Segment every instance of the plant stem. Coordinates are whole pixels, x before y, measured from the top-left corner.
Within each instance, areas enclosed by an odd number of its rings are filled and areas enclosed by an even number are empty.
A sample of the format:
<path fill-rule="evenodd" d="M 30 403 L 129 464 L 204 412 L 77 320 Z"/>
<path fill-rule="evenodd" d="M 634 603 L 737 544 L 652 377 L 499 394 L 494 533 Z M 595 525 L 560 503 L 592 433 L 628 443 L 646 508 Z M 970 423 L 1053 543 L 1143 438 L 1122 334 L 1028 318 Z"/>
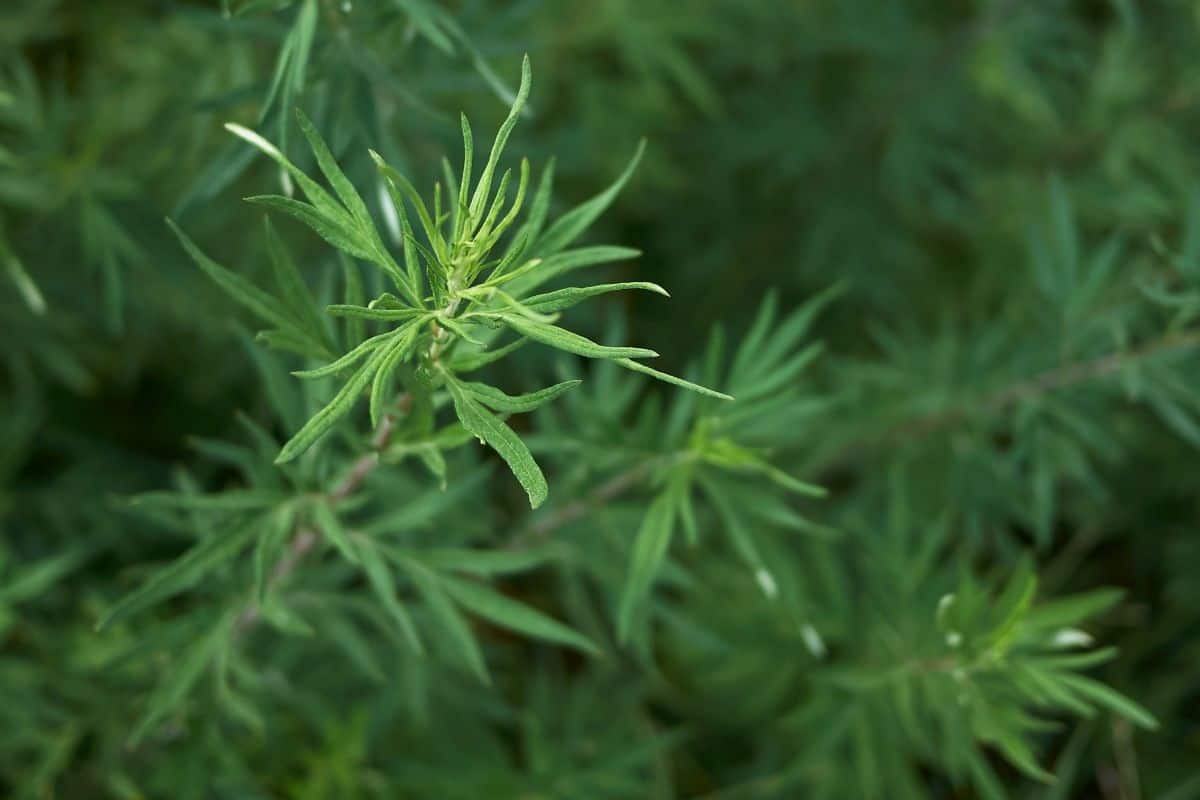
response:
<path fill-rule="evenodd" d="M 1170 354 L 1200 347 L 1200 328 L 1166 335 L 1134 350 L 1107 354 L 1090 360 L 1070 363 L 1047 369 L 1031 378 L 1014 382 L 991 394 L 977 400 L 967 400 L 947 410 L 913 418 L 893 425 L 880 433 L 847 442 L 831 455 L 816 462 L 813 472 L 827 474 L 842 467 L 858 455 L 881 446 L 928 435 L 959 424 L 982 412 L 996 416 L 1019 403 L 1037 399 L 1053 392 L 1110 376 L 1133 364 Z"/>
<path fill-rule="evenodd" d="M 392 412 L 384 415 L 371 440 L 371 451 L 358 458 L 343 477 L 326 495 L 328 501 L 335 503 L 345 499 L 356 493 L 380 462 L 379 454 L 388 444 L 395 428 L 395 418 Z M 286 551 L 275 565 L 269 578 L 267 592 L 273 591 L 286 580 L 318 542 L 320 537 L 308 526 L 298 526 Z M 238 616 L 233 625 L 234 636 L 240 636 L 261 619 L 261 608 L 257 600 L 252 600 Z M 397 400 L 397 412 L 406 413 L 411 407 L 411 397 L 406 392 Z"/>

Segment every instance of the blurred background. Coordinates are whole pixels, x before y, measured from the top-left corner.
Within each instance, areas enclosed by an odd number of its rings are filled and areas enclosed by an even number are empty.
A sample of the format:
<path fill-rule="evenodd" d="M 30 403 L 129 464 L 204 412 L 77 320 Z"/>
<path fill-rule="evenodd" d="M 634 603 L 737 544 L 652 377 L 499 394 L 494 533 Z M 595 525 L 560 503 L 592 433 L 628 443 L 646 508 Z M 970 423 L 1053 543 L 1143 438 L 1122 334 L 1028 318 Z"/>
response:
<path fill-rule="evenodd" d="M 1102 637 L 1123 651 L 1105 677 L 1158 714 L 1162 729 L 1147 736 L 1099 720 L 1084 734 L 1054 738 L 1044 760 L 1070 768 L 1050 798 L 1200 798 L 1200 539 L 1197 535 L 1197 338 L 1189 332 L 1200 251 L 1200 4 L 1189 0 L 485 0 L 8 0 L 0 5 L 0 722 L 0 795 L 28 797 L 144 796 L 99 776 L 128 761 L 121 737 L 148 677 L 112 669 L 113 658 L 136 659 L 136 629 L 98 636 L 92 629 L 98 614 L 131 584 L 131 567 L 176 551 L 115 508 L 124 495 L 160 487 L 193 456 L 191 438 L 234 436 L 236 410 L 261 415 L 270 399 L 255 369 L 248 322 L 187 259 L 162 221 L 171 215 L 216 259 L 257 280 L 268 274 L 259 213 L 239 198 L 279 189 L 279 171 L 221 128 L 229 120 L 256 128 L 307 165 L 290 110 L 299 105 L 312 117 L 359 186 L 376 187 L 368 146 L 428 187 L 460 152 L 458 109 L 488 134 L 505 115 L 524 52 L 533 59 L 533 96 L 508 152 L 557 163 L 556 203 L 565 209 L 609 184 L 646 136 L 648 152 L 632 182 L 588 238 L 641 248 L 642 258 L 607 270 L 613 280 L 650 279 L 671 289 L 672 303 L 631 295 L 578 312 L 581 329 L 595 336 L 619 319 L 633 340 L 655 344 L 667 369 L 685 369 L 718 323 L 734 336 L 747 328 L 771 290 L 786 310 L 839 282 L 844 290 L 816 327 L 826 350 L 810 384 L 831 410 L 784 454 L 798 474 L 834 490 L 821 516 L 869 538 L 902 483 L 911 519 L 951 518 L 958 557 L 990 564 L 1033 548 L 1050 592 L 1118 585 L 1129 594 Z M 753 739 L 754 709 L 738 709 L 749 684 L 696 673 L 716 713 L 692 717 L 699 744 L 671 768 L 679 796 L 702 796 L 787 763 L 785 742 Z M 809 602 L 848 610 L 880 587 L 865 567 L 840 583 L 841 600 L 813 582 Z M 320 240 L 288 224 L 287 240 L 314 283 L 337 262 Z M 213 769 L 212 743 L 169 756 L 173 777 Z M 398 796 L 332 789 L 310 781 L 287 796 Z M 929 763 L 929 797 L 975 797 L 973 791 L 941 783 Z M 309 754 L 344 736 L 296 737 Z M 1014 796 L 1034 796 L 1017 777 L 1001 772 Z M 825 635 L 853 647 L 850 621 Z M 743 796 L 767 796 L 769 786 L 750 783 Z M 834 787 L 821 797 L 860 796 Z"/>

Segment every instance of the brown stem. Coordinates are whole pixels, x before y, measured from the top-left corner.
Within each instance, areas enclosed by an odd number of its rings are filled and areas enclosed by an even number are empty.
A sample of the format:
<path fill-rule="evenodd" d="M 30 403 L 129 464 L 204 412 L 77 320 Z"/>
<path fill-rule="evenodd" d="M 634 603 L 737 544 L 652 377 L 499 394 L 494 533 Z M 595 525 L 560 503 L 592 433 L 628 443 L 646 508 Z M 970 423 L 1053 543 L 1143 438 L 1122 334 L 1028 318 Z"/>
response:
<path fill-rule="evenodd" d="M 862 451 L 898 441 L 927 435 L 963 422 L 979 410 L 998 415 L 1017 403 L 1035 399 L 1055 391 L 1110 376 L 1131 364 L 1171 353 L 1200 347 L 1200 329 L 1165 336 L 1131 351 L 1112 353 L 1086 361 L 1072 363 L 1048 369 L 1029 379 L 1017 382 L 977 401 L 963 403 L 951 409 L 895 425 L 866 441 L 850 442 L 820 464 L 817 470 L 826 473 L 843 465 Z"/>
<path fill-rule="evenodd" d="M 339 482 L 327 493 L 326 497 L 331 503 L 343 500 L 356 493 L 379 463 L 379 452 L 387 446 L 395 427 L 395 417 L 389 413 L 384 415 L 371 440 L 372 451 L 358 458 Z M 285 581 L 317 543 L 319 539 L 318 534 L 306 525 L 297 528 L 285 553 L 275 565 L 268 580 L 268 591 L 275 589 Z M 254 625 L 261 617 L 261 608 L 257 600 L 252 600 L 236 619 L 233 628 L 235 636 L 239 636 Z M 406 392 L 397 400 L 397 412 L 406 413 L 411 407 L 411 398 Z"/>

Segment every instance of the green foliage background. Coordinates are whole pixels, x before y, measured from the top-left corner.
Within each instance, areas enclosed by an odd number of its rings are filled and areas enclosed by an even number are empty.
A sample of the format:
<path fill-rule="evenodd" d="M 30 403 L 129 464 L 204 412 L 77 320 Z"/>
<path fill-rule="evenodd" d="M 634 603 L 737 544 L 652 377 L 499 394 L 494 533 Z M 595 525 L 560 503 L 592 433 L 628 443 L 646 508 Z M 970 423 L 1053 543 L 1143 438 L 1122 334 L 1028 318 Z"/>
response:
<path fill-rule="evenodd" d="M 1200 444 L 1200 4 L 1122 0 L 578 0 L 108 0 L 16 0 L 0 7 L 0 795 L 21 798 L 508 798 L 1196 798 L 1200 793 L 1200 543 L 1195 475 Z M 278 450 L 343 382 L 289 376 L 322 363 L 255 339 L 262 322 L 199 270 L 162 220 L 169 215 L 205 254 L 274 297 L 344 352 L 365 336 L 362 322 L 328 323 L 326 303 L 363 303 L 384 289 L 380 276 L 279 213 L 272 221 L 311 295 L 277 290 L 261 208 L 239 198 L 292 190 L 276 165 L 221 127 L 231 121 L 260 132 L 312 176 L 319 173 L 292 111 L 303 108 L 386 233 L 387 195 L 368 148 L 411 179 L 423 196 L 461 156 L 460 109 L 474 122 L 477 168 L 512 101 L 526 52 L 535 78 L 503 167 L 528 155 L 536 177 L 555 158 L 552 219 L 613 183 L 645 136 L 649 142 L 636 174 L 575 246 L 627 245 L 641 257 L 590 267 L 585 283 L 650 281 L 672 292 L 606 294 L 563 315 L 570 328 L 606 345 L 651 344 L 658 367 L 736 397 L 727 403 L 539 345 L 523 347 L 479 374 L 511 395 L 582 377 L 562 399 L 507 420 L 547 474 L 549 497 L 536 511 L 495 451 L 477 446 L 459 395 L 405 374 L 396 435 L 380 445 L 362 402 L 291 468 L 275 465 Z"/>

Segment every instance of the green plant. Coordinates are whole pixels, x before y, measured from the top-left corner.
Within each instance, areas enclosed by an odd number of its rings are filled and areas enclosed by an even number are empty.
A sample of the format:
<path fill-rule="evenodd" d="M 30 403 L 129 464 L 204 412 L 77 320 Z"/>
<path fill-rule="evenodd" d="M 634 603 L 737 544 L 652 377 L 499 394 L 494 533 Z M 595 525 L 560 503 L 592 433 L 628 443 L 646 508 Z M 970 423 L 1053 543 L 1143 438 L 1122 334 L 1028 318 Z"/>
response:
<path fill-rule="evenodd" d="M 652 0 L 557 3 L 298 0 L 96 4 L 26 0 L 0 8 L 0 607 L 0 795 L 19 797 L 847 798 L 1187 798 L 1196 796 L 1196 492 L 1200 162 L 1192 151 L 1197 26 L 1189 8 L 1118 3 L 764 3 Z M 467 115 L 497 125 L 489 148 L 476 147 Z"/>

